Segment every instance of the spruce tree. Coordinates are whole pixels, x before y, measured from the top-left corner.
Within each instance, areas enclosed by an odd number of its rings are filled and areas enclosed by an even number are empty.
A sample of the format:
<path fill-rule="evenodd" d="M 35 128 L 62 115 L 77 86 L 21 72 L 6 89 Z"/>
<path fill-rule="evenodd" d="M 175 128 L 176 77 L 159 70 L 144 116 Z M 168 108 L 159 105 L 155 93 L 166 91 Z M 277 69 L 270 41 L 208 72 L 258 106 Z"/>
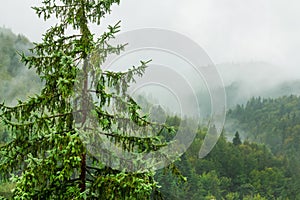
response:
<path fill-rule="evenodd" d="M 235 135 L 232 141 L 234 145 L 238 146 L 238 145 L 242 144 L 239 134 L 239 133 L 240 132 L 236 131 Z"/>
<path fill-rule="evenodd" d="M 103 17 L 111 12 L 111 5 L 121 3 L 117 0 L 43 0 L 41 6 L 33 8 L 39 17 L 47 20 L 53 17 L 58 18 L 58 23 L 47 30 L 42 39 L 42 43 L 36 43 L 32 51 L 33 56 L 26 56 L 21 53 L 22 61 L 30 68 L 34 68 L 44 84 L 41 93 L 19 102 L 16 106 L 10 107 L 4 104 L 0 104 L 0 118 L 12 135 L 12 139 L 0 148 L 0 171 L 2 178 L 12 178 L 16 185 L 12 196 L 17 199 L 149 199 L 155 192 L 157 184 L 153 178 L 153 171 L 145 167 L 143 171 L 130 172 L 126 169 L 115 169 L 104 163 L 102 159 L 113 155 L 111 151 L 89 152 L 86 146 L 100 145 L 106 138 L 125 151 L 137 153 L 156 151 L 164 146 L 157 134 L 167 127 L 149 122 L 145 116 L 141 115 L 139 105 L 125 92 L 136 75 L 142 76 L 148 62 L 141 62 L 140 66 L 134 67 L 126 72 L 103 71 L 102 65 L 107 55 L 113 53 L 120 53 L 126 45 L 111 46 L 109 42 L 119 30 L 119 23 L 110 27 L 97 39 L 88 26 L 93 23 L 99 25 Z M 122 166 L 122 160 L 118 157 L 111 161 Z M 69 29 L 73 29 L 71 35 Z"/>

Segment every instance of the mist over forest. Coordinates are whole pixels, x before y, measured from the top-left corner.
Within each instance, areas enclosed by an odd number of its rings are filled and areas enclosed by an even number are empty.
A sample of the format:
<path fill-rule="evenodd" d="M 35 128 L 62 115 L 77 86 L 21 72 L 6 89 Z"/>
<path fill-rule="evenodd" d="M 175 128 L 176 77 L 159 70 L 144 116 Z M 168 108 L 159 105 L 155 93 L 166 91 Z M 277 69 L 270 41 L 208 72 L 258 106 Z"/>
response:
<path fill-rule="evenodd" d="M 39 78 L 32 69 L 30 70 L 21 63 L 19 54 L 23 53 L 27 55 L 30 55 L 29 49 L 33 47 L 33 45 L 25 36 L 21 35 L 16 35 L 12 33 L 10 29 L 0 28 L 0 102 L 4 101 L 10 104 L 15 104 L 17 101 L 17 99 L 23 99 L 27 97 L 36 93 L 41 87 L 41 82 Z"/>
<path fill-rule="evenodd" d="M 278 200 L 295 199 L 300 199 L 300 96 L 300 80 L 290 72 L 286 72 L 280 67 L 269 63 L 256 61 L 241 63 L 215 64 L 223 80 L 227 99 L 227 120 L 220 138 L 212 151 L 203 159 L 198 158 L 199 149 L 207 132 L 207 128 L 203 124 L 197 131 L 194 141 L 184 155 L 175 164 L 187 181 L 173 176 L 171 172 L 163 169 L 156 172 L 155 178 L 161 186 L 160 190 L 165 199 L 205 199 L 248 200 L 252 199 L 257 200 L 274 199 Z M 24 99 L 40 91 L 43 85 L 33 69 L 28 70 L 20 61 L 20 57 L 17 52 L 31 53 L 28 49 L 34 45 L 23 35 L 16 35 L 8 29 L 0 27 L 0 103 L 5 102 L 12 105 L 17 103 L 17 99 Z M 159 105 L 151 106 L 148 101 L 159 104 L 153 96 L 147 100 L 147 95 L 139 100 L 149 110 L 154 117 L 178 128 L 181 123 L 188 119 L 181 119 L 177 116 L 172 115 L 171 107 L 163 110 Z M 205 89 L 199 88 L 197 95 L 200 100 L 199 105 L 203 119 L 210 116 L 210 101 L 208 93 Z M 14 184 L 9 182 L 0 183 L 0 195 L 11 199 Z M 0 121 L 0 147 L 10 141 L 10 133 Z M 165 140 L 170 141 L 174 136 L 168 133 L 163 133 Z"/>
<path fill-rule="evenodd" d="M 233 62 L 216 64 L 215 65 L 223 81 L 227 99 L 227 108 L 231 108 L 237 104 L 244 104 L 252 97 L 279 97 L 285 95 L 295 94 L 296 95 L 300 94 L 300 80 L 294 72 L 284 70 L 284 67 L 275 65 L 265 62 L 256 61 L 246 62 Z M 24 35 L 15 35 L 10 29 L 4 28 L 0 28 L 1 65 L 0 66 L 1 95 L 0 100 L 12 101 L 15 102 L 15 99 L 27 97 L 29 94 L 33 94 L 38 91 L 40 80 L 33 70 L 28 70 L 20 61 L 20 56 L 17 54 L 23 52 L 26 54 L 30 54 L 29 50 L 33 45 Z M 210 101 L 209 92 L 203 83 L 201 83 L 202 87 L 197 91 L 200 101 L 199 103 L 203 112 L 202 116 L 207 116 L 210 112 Z M 152 101 L 157 102 L 154 97 Z M 199 82 L 203 82 L 203 80 L 198 80 Z"/>
<path fill-rule="evenodd" d="M 244 104 L 252 97 L 262 97 L 266 98 L 271 97 L 276 97 L 293 94 L 298 95 L 300 94 L 300 78 L 292 71 L 286 70 L 283 66 L 279 66 L 275 65 L 265 62 L 257 62 L 253 61 L 253 62 L 217 64 L 216 66 L 220 73 L 223 79 L 226 91 L 228 104 L 229 107 L 235 106 L 237 104 Z"/>

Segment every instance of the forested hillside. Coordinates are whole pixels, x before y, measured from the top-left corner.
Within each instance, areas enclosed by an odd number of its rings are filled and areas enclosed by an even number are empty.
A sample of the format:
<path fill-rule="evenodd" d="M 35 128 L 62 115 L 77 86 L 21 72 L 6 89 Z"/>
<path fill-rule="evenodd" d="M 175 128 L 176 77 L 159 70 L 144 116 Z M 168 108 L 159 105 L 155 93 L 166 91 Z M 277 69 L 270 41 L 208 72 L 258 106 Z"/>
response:
<path fill-rule="evenodd" d="M 273 154 L 286 160 L 286 167 L 293 180 L 294 184 L 289 185 L 290 188 L 294 188 L 295 193 L 300 193 L 300 142 L 300 97 L 295 95 L 288 95 L 290 96 L 285 96 L 274 99 L 270 98 L 264 99 L 259 97 L 257 98 L 253 98 L 244 105 L 238 105 L 233 109 L 228 111 L 228 115 L 227 119 L 228 125 L 228 130 L 234 131 L 238 131 L 242 134 L 242 138 L 246 139 L 266 145 L 271 150 Z"/>
<path fill-rule="evenodd" d="M 6 103 L 15 103 L 17 98 L 23 99 L 29 95 L 36 93 L 41 86 L 41 83 L 38 77 L 33 70 L 28 70 L 20 61 L 20 57 L 19 53 L 30 54 L 28 49 L 33 46 L 30 41 L 24 36 L 20 35 L 16 35 L 8 29 L 4 28 L 0 28 L 0 101 L 6 101 Z"/>
<path fill-rule="evenodd" d="M 227 120 L 231 130 L 236 130 L 243 133 L 243 138 L 247 138 L 253 141 L 263 143 L 269 146 L 276 155 L 291 155 L 296 153 L 300 148 L 299 142 L 300 130 L 300 97 L 293 95 L 285 96 L 274 99 L 270 98 L 266 99 L 260 98 L 252 98 L 244 105 L 237 105 L 235 108 L 228 111 L 228 116 Z"/>
<path fill-rule="evenodd" d="M 237 132 L 232 141 L 228 141 L 224 132 L 216 145 L 209 155 L 203 159 L 198 159 L 199 148 L 207 131 L 205 127 L 198 130 L 197 135 L 193 143 L 186 153 L 182 156 L 180 161 L 176 162 L 175 164 L 187 179 L 187 182 L 178 183 L 178 179 L 169 172 L 160 171 L 157 175 L 157 179 L 162 187 L 161 189 L 166 199 L 192 199 L 196 200 L 201 199 L 215 199 L 238 200 L 242 199 L 246 200 L 255 199 L 300 199 L 298 186 L 297 188 L 298 181 L 294 178 L 286 157 L 282 156 L 275 156 L 265 145 L 253 143 L 246 141 L 242 141 Z"/>

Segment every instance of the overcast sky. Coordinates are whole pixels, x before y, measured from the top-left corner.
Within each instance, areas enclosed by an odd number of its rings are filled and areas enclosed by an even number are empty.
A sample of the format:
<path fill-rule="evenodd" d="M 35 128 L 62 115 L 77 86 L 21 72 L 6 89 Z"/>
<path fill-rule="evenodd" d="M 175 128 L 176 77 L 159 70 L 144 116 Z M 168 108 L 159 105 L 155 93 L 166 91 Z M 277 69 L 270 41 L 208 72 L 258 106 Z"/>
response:
<path fill-rule="evenodd" d="M 122 30 L 124 31 L 147 27 L 156 27 L 170 29 L 186 35 L 196 41 L 208 54 L 215 63 L 233 62 L 264 61 L 278 65 L 290 71 L 300 69 L 300 35 L 300 0 L 290 0 L 286 1 L 280 0 L 196 0 L 181 1 L 177 0 L 122 0 L 120 6 L 114 6 L 112 15 L 107 18 L 104 25 L 122 20 Z M 29 7 L 36 4 L 37 0 L 2 0 L 0 10 L 0 26 L 4 26 L 11 29 L 16 33 L 21 33 L 28 37 L 31 41 L 39 41 L 42 34 L 51 23 L 47 23 L 37 18 L 34 11 Z"/>

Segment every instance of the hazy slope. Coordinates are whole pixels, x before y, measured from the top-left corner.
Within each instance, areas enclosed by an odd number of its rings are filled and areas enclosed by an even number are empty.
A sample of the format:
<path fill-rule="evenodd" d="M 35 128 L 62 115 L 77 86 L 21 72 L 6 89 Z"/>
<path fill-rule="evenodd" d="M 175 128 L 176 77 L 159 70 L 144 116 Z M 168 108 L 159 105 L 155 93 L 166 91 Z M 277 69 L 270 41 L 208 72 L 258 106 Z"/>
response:
<path fill-rule="evenodd" d="M 16 103 L 16 99 L 23 99 L 29 95 L 37 92 L 41 85 L 41 83 L 38 77 L 33 70 L 28 70 L 20 61 L 20 57 L 18 52 L 23 52 L 26 54 L 30 54 L 28 49 L 32 47 L 32 43 L 24 36 L 20 35 L 16 35 L 8 29 L 4 28 L 0 28 L 0 102 L 4 101 L 7 103 Z"/>
<path fill-rule="evenodd" d="M 291 71 L 287 71 L 282 67 L 274 65 L 264 62 L 248 62 L 244 63 L 232 63 L 220 64 L 216 66 L 220 74 L 223 79 L 227 96 L 227 103 L 228 107 L 236 106 L 234 105 L 244 103 L 250 98 L 254 96 L 269 97 L 277 97 L 285 95 L 296 94 L 300 94 L 300 74 L 297 78 L 297 74 L 293 74 Z"/>

